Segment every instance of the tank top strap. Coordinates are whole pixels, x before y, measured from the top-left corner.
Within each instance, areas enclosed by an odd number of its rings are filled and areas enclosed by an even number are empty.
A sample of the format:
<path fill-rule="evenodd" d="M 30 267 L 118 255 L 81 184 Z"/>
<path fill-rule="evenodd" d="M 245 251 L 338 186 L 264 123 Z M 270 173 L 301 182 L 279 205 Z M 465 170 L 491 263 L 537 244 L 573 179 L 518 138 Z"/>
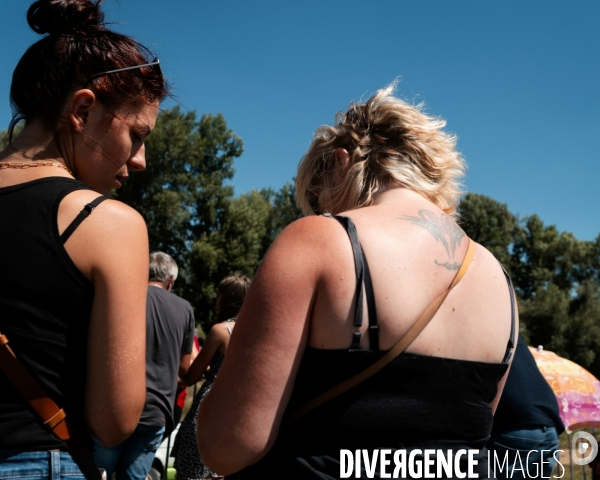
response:
<path fill-rule="evenodd" d="M 507 345 L 506 351 L 502 363 L 508 363 L 513 355 L 516 344 L 515 334 L 516 324 L 516 317 L 515 294 L 514 287 L 511 279 L 504 266 L 500 263 L 502 269 L 506 279 L 509 289 L 510 298 L 511 304 L 511 327 L 510 336 Z"/>
<path fill-rule="evenodd" d="M 332 216 L 328 213 L 323 216 L 328 216 L 336 219 L 346 231 L 349 237 L 352 247 L 355 266 L 356 278 L 356 290 L 355 290 L 357 301 L 355 315 L 354 326 L 358 329 L 362 326 L 363 316 L 363 286 L 364 286 L 367 305 L 369 328 L 369 350 L 379 350 L 379 327 L 377 321 L 376 307 L 372 282 L 367 260 L 359 241 L 357 231 L 355 225 L 349 217 L 339 216 Z M 360 350 L 361 332 L 357 329 L 353 334 L 352 342 L 350 350 Z"/>
<path fill-rule="evenodd" d="M 91 202 L 85 205 L 84 207 L 77 216 L 65 230 L 61 235 L 60 238 L 64 245 L 76 229 L 90 214 L 99 204 L 108 199 L 108 197 L 104 196 L 100 196 Z"/>
<path fill-rule="evenodd" d="M 234 319 L 230 319 L 223 321 L 223 322 L 230 336 L 231 336 L 232 332 L 232 331 L 228 323 L 234 323 L 237 321 Z"/>

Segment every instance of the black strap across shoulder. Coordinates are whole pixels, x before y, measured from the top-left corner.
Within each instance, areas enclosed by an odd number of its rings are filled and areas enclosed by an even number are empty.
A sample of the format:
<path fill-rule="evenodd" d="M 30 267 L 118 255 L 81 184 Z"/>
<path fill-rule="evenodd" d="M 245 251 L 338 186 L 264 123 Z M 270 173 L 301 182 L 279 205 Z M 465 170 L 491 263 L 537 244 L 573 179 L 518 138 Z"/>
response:
<path fill-rule="evenodd" d="M 350 239 L 354 257 L 356 273 L 356 295 L 357 299 L 354 326 L 358 328 L 362 326 L 363 314 L 363 283 L 364 285 L 367 305 L 369 325 L 369 344 L 371 350 L 379 350 L 379 328 L 377 321 L 376 307 L 371 276 L 366 257 L 359 241 L 355 225 L 349 217 L 339 216 L 333 216 L 343 227 L 346 231 Z M 354 332 L 350 350 L 356 350 L 360 349 L 361 334 L 359 330 Z"/>
<path fill-rule="evenodd" d="M 509 339 L 506 351 L 502 363 L 508 363 L 514 351 L 516 345 L 515 330 L 516 316 L 515 297 L 515 293 L 513 285 L 510 277 L 502 264 L 500 264 L 508 284 L 510 296 L 511 306 L 511 330 Z"/>
<path fill-rule="evenodd" d="M 61 235 L 60 238 L 64 245 L 76 229 L 89 215 L 98 205 L 109 198 L 105 196 L 100 196 L 91 202 L 85 205 L 84 207 L 77 216 L 65 230 Z"/>

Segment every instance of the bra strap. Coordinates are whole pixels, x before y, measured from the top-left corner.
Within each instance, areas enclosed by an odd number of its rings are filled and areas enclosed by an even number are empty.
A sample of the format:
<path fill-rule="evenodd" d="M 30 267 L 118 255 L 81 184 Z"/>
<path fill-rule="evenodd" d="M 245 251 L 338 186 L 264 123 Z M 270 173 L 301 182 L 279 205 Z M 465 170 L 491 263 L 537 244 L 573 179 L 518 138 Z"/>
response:
<path fill-rule="evenodd" d="M 350 239 L 353 252 L 356 274 L 356 295 L 357 299 L 354 323 L 354 327 L 358 328 L 362 326 L 363 314 L 363 292 L 364 270 L 363 256 L 362 249 L 359 242 L 356 229 L 350 218 L 341 216 L 335 216 L 334 218 L 339 222 L 346 231 Z M 356 350 L 360 349 L 361 331 L 354 331 L 350 350 Z M 327 214 L 324 216 L 331 216 Z"/>
<path fill-rule="evenodd" d="M 350 217 L 336 216 L 334 218 L 344 227 L 351 241 L 357 274 L 357 285 L 356 289 L 357 295 L 357 303 L 354 326 L 358 327 L 362 326 L 363 304 L 363 299 L 362 290 L 364 285 L 367 306 L 369 326 L 368 330 L 370 350 L 379 350 L 379 327 L 377 321 L 376 305 L 374 297 L 373 287 L 369 268 L 367 260 L 361 245 L 358 239 L 356 228 Z M 360 350 L 361 331 L 354 331 L 350 350 Z"/>
<path fill-rule="evenodd" d="M 376 304 L 375 302 L 372 281 L 366 257 L 361 246 L 361 252 L 364 263 L 364 276 L 365 292 L 367 303 L 369 327 L 368 331 L 369 337 L 369 349 L 375 351 L 379 350 L 379 326 L 377 322 Z"/>
<path fill-rule="evenodd" d="M 330 400 L 338 396 L 356 386 L 369 378 L 381 370 L 402 353 L 414 340 L 421 332 L 433 317 L 449 293 L 458 283 L 462 279 L 472 262 L 476 247 L 474 242 L 469 238 L 469 246 L 460 268 L 449 288 L 436 298 L 425 310 L 419 318 L 393 347 L 381 358 L 358 374 L 338 384 L 305 404 L 293 413 L 289 418 L 288 423 L 293 423 L 311 411 Z"/>
<path fill-rule="evenodd" d="M 77 216 L 65 230 L 60 237 L 62 243 L 65 244 L 75 230 L 89 215 L 102 201 L 109 199 L 105 196 L 100 196 L 91 202 L 85 205 L 84 207 Z"/>
<path fill-rule="evenodd" d="M 513 355 L 516 342 L 515 336 L 516 316 L 515 297 L 515 293 L 512 281 L 506 270 L 502 264 L 500 264 L 508 284 L 510 296 L 511 306 L 511 328 L 510 337 L 508 341 L 507 347 L 504 358 L 501 363 L 508 363 Z"/>

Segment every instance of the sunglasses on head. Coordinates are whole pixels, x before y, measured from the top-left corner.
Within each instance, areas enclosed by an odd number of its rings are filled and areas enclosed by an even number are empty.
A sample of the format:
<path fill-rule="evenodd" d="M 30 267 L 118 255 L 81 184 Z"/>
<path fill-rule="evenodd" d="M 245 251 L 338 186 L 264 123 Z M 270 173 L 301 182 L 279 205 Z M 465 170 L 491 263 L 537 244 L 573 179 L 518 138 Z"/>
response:
<path fill-rule="evenodd" d="M 149 63 L 127 67 L 111 70 L 99 73 L 92 76 L 88 79 L 86 84 L 90 83 L 95 79 L 102 76 L 120 72 L 148 67 L 152 67 L 162 81 L 163 75 L 159 59 L 156 56 L 151 63 Z"/>

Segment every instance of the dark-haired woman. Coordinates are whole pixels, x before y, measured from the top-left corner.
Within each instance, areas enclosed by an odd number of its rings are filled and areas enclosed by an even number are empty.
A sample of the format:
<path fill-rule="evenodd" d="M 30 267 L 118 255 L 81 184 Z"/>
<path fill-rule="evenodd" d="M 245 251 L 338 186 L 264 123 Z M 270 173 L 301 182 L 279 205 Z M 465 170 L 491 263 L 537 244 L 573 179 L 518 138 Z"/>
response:
<path fill-rule="evenodd" d="M 24 128 L 0 155 L 0 250 L 5 253 L 0 281 L 0 331 L 5 334 L 18 358 L 52 400 L 62 409 L 87 448 L 91 445 L 91 433 L 109 447 L 118 443 L 134 430 L 145 401 L 145 296 L 148 273 L 148 243 L 145 223 L 138 213 L 116 200 L 104 201 L 112 189 L 120 188 L 131 172 L 145 169 L 144 141 L 155 125 L 159 102 L 165 97 L 167 88 L 158 64 L 148 50 L 130 38 L 105 28 L 99 1 L 73 0 L 43 0 L 33 3 L 26 14 L 31 29 L 44 36 L 26 51 L 14 71 L 10 94 L 14 115 L 8 131 L 12 138 L 16 124 L 23 119 Z M 50 478 L 81 475 L 64 442 L 52 433 L 4 374 L 0 373 L 0 478 L 19 476 Z"/>
<path fill-rule="evenodd" d="M 204 373 L 206 379 L 200 390 L 196 395 L 188 415 L 184 418 L 177 436 L 172 454 L 176 459 L 174 465 L 177 471 L 178 480 L 192 480 L 220 478 L 219 474 L 210 470 L 199 456 L 196 438 L 197 422 L 197 414 L 199 406 L 210 390 L 224 359 L 236 319 L 250 285 L 250 279 L 236 271 L 236 274 L 221 281 L 217 288 L 215 323 L 210 330 L 203 347 L 186 374 L 182 379 L 189 387 L 199 381 Z"/>

